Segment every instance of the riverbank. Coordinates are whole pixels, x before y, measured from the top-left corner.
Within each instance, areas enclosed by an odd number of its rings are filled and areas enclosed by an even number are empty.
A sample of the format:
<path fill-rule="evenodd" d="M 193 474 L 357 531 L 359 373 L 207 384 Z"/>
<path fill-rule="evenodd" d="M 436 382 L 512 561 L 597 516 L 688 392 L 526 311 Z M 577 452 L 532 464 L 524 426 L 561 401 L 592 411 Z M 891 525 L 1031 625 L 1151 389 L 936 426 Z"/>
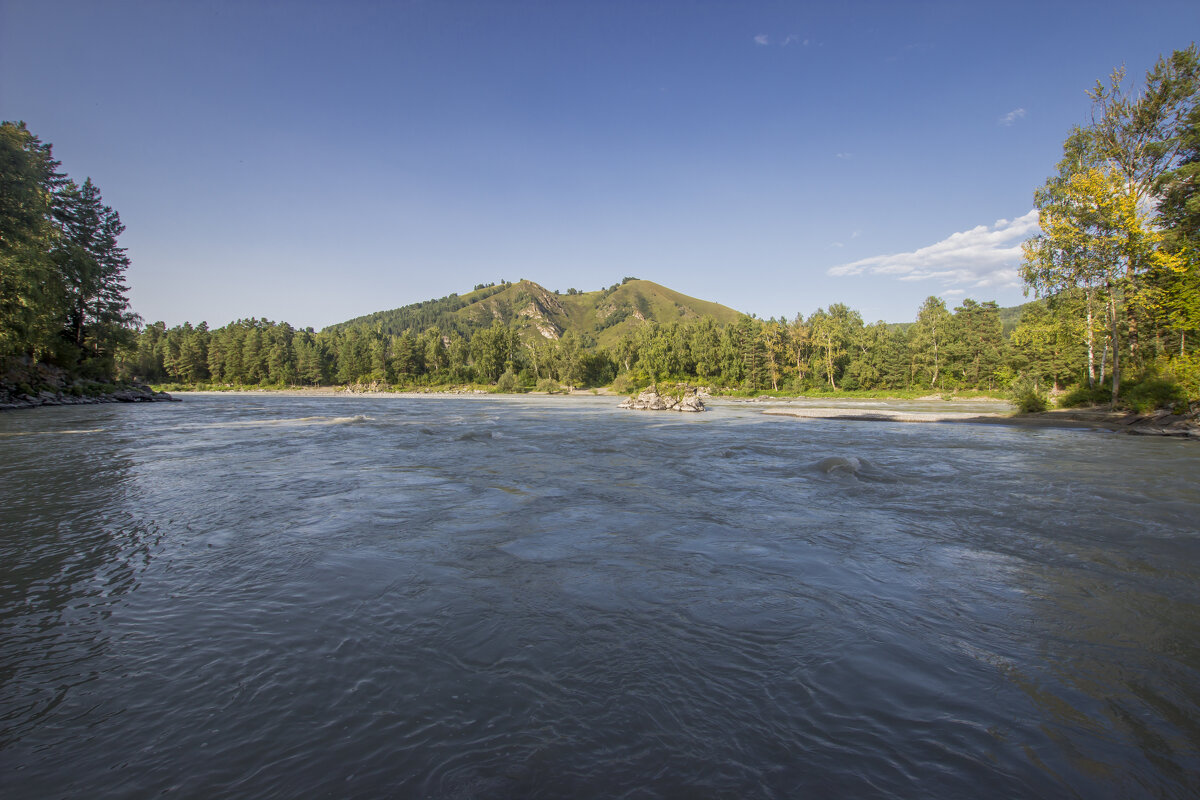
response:
<path fill-rule="evenodd" d="M 398 397 L 405 398 L 430 397 L 493 396 L 516 397 L 528 396 L 535 397 L 625 397 L 606 387 L 590 389 L 576 389 L 551 392 L 530 391 L 526 392 L 497 392 L 471 387 L 452 387 L 419 391 L 392 391 L 361 389 L 348 389 L 344 387 L 290 387 L 281 388 L 177 390 L 172 392 L 172 396 L 244 396 L 251 397 L 267 395 L 286 397 L 348 397 L 379 398 Z"/>
<path fill-rule="evenodd" d="M 145 384 L 133 383 L 114 384 L 76 377 L 57 367 L 21 359 L 7 362 L 0 377 L 0 411 L 47 406 L 82 405 L 125 402 L 170 401 L 174 399 L 167 393 L 154 390 Z"/>

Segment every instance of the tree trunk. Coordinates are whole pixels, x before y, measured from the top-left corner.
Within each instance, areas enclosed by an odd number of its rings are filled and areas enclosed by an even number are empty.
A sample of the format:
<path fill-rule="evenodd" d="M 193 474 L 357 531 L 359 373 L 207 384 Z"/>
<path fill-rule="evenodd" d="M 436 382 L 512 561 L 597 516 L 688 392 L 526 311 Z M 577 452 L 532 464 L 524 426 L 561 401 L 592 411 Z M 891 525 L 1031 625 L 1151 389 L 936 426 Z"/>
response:
<path fill-rule="evenodd" d="M 1109 341 L 1107 335 L 1100 365 L 1100 369 L 1098 379 L 1098 385 L 1103 385 L 1105 380 L 1108 353 L 1109 349 Z"/>
<path fill-rule="evenodd" d="M 837 389 L 833 374 L 832 351 L 831 343 L 827 342 L 826 346 L 827 360 L 827 371 L 829 380 L 832 388 L 836 391 Z"/>
<path fill-rule="evenodd" d="M 1092 292 L 1089 288 L 1085 294 L 1086 299 L 1087 321 L 1087 340 L 1088 362 L 1088 381 L 1089 389 L 1095 388 L 1096 378 L 1094 359 L 1094 337 L 1093 306 L 1092 308 L 1093 296 Z"/>
<path fill-rule="evenodd" d="M 937 385 L 939 373 L 939 365 L 938 342 L 936 329 L 935 328 L 933 338 L 934 369 L 931 381 L 931 388 Z"/>
<path fill-rule="evenodd" d="M 1110 403 L 1110 409 L 1116 406 L 1119 394 L 1120 379 L 1119 332 L 1116 299 L 1114 290 L 1110 285 L 1109 290 L 1109 311 L 1112 342 L 1113 363 L 1112 368 L 1112 391 Z"/>

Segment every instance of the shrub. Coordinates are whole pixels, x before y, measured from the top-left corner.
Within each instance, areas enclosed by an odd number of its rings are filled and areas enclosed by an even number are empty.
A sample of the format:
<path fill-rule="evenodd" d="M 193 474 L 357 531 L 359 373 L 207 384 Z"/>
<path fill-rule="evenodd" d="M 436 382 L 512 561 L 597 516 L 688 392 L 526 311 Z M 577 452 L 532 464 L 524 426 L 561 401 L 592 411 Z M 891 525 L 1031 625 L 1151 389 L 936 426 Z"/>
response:
<path fill-rule="evenodd" d="M 1166 371 L 1181 387 L 1189 400 L 1195 400 L 1200 399 L 1200 352 L 1173 355 L 1167 364 Z"/>
<path fill-rule="evenodd" d="M 544 378 L 539 380 L 536 386 L 536 390 L 540 392 L 553 393 L 561 391 L 561 388 L 557 382 L 549 378 Z"/>
<path fill-rule="evenodd" d="M 619 394 L 630 394 L 634 389 L 633 382 L 627 372 L 616 377 L 611 384 L 613 391 Z"/>
<path fill-rule="evenodd" d="M 1016 396 L 1014 400 L 1019 413 L 1026 414 L 1042 412 L 1047 410 L 1047 402 L 1045 398 L 1034 390 L 1030 389 Z"/>
<path fill-rule="evenodd" d="M 651 381 L 649 376 L 642 373 L 623 373 L 615 378 L 611 384 L 613 391 L 619 394 L 626 394 L 631 395 L 639 392 L 650 385 Z"/>
<path fill-rule="evenodd" d="M 498 378 L 495 389 L 499 392 L 510 393 L 516 389 L 518 383 L 517 377 L 511 370 L 507 370 Z"/>
<path fill-rule="evenodd" d="M 1037 413 L 1045 411 L 1048 406 L 1046 398 L 1039 390 L 1036 384 L 1026 377 L 1022 376 L 1013 381 L 1010 389 L 1012 397 L 1012 401 L 1016 406 L 1019 414 Z"/>
<path fill-rule="evenodd" d="M 1101 385 L 1092 387 L 1082 384 L 1074 387 L 1059 399 L 1058 406 L 1065 408 L 1073 408 L 1103 405 L 1107 405 L 1111 398 L 1111 389 Z"/>
<path fill-rule="evenodd" d="M 1144 413 L 1165 407 L 1175 408 L 1186 405 L 1187 399 L 1186 393 L 1182 386 L 1168 378 L 1157 376 L 1150 376 L 1130 385 L 1122 392 L 1121 399 L 1135 412 Z"/>

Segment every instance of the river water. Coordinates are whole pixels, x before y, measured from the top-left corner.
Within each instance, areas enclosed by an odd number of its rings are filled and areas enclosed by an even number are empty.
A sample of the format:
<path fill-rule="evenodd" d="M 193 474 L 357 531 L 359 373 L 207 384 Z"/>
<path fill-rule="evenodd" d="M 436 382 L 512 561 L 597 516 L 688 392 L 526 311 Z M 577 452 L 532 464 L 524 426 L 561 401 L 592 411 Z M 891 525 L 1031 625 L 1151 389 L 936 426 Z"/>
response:
<path fill-rule="evenodd" d="M 1196 443 L 1076 430 L 792 419 L 729 403 L 697 416 L 617 410 L 614 399 L 263 397 L 190 397 L 183 403 L 41 409 L 0 414 L 0 792 L 7 798 L 200 797 L 1194 797 L 1200 790 L 1200 450 Z"/>

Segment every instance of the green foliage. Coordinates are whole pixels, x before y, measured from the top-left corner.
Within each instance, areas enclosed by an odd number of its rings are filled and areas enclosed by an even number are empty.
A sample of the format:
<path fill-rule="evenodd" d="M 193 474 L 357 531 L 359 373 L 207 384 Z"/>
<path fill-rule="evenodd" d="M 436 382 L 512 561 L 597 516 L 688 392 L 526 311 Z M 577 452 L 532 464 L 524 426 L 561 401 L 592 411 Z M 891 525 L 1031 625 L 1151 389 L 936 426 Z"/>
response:
<path fill-rule="evenodd" d="M 911 331 L 911 349 L 913 362 L 919 380 L 926 386 L 935 387 L 942 385 L 944 368 L 947 357 L 946 350 L 947 341 L 950 336 L 951 316 L 943 300 L 935 296 L 930 296 L 924 302 L 918 313 L 917 320 Z"/>
<path fill-rule="evenodd" d="M 516 375 L 511 370 L 507 370 L 498 379 L 496 385 L 496 391 L 504 393 L 512 393 L 518 389 L 518 380 Z"/>
<path fill-rule="evenodd" d="M 1039 389 L 1036 383 L 1026 378 L 1021 378 L 1014 382 L 1010 390 L 1012 401 L 1020 414 L 1040 413 L 1048 409 L 1048 403 L 1046 397 Z"/>
<path fill-rule="evenodd" d="M 536 383 L 536 392 L 553 393 L 561 392 L 562 388 L 557 382 L 550 378 L 543 378 Z"/>
<path fill-rule="evenodd" d="M 1085 383 L 1074 387 L 1058 400 L 1058 406 L 1065 408 L 1075 408 L 1108 405 L 1110 398 L 1109 390 L 1101 386 L 1088 387 Z"/>
<path fill-rule="evenodd" d="M 626 372 L 619 375 L 612 381 L 611 387 L 613 391 L 619 394 L 633 394 L 638 392 L 648 384 L 648 379 L 638 380 L 634 374 Z"/>
<path fill-rule="evenodd" d="M 128 311 L 127 288 L 123 282 L 129 260 L 117 242 L 124 228 L 116 211 L 102 203 L 99 190 L 89 178 L 81 187 L 59 172 L 50 147 L 28 131 L 23 123 L 0 123 L 0 358 L 21 355 L 98 377 L 112 375 L 114 352 L 129 343 L 128 332 L 137 319 Z"/>
<path fill-rule="evenodd" d="M 1127 384 L 1121 398 L 1128 407 L 1138 413 L 1145 413 L 1162 408 L 1175 408 L 1186 405 L 1187 398 L 1183 388 L 1177 383 L 1169 378 L 1157 375 L 1149 375 L 1141 379 Z"/>
<path fill-rule="evenodd" d="M 1180 385 L 1188 401 L 1200 401 L 1200 352 L 1193 351 L 1185 354 L 1173 354 L 1164 365 L 1163 372 Z"/>
<path fill-rule="evenodd" d="M 1141 88 L 1126 86 L 1124 69 L 1114 70 L 1108 85 L 1096 83 L 1090 125 L 1076 128 L 1066 140 L 1058 170 L 1035 195 L 1041 233 L 1025 243 L 1021 275 L 1028 289 L 1043 297 L 1082 296 L 1083 314 L 1077 312 L 1068 326 L 1087 351 L 1084 373 L 1090 386 L 1105 374 L 1111 382 L 1110 404 L 1128 395 L 1120 387 L 1123 372 L 1141 371 L 1162 358 L 1170 342 L 1184 356 L 1200 334 L 1200 266 L 1197 262 L 1200 210 L 1195 181 L 1200 155 L 1200 52 L 1194 44 L 1157 61 Z M 1043 322 L 1039 330 L 1031 325 L 1019 343 L 1029 357 L 1035 351 L 1062 362 L 1065 328 L 1053 331 Z M 1063 377 L 1061 363 L 1053 366 L 1055 384 Z"/>

